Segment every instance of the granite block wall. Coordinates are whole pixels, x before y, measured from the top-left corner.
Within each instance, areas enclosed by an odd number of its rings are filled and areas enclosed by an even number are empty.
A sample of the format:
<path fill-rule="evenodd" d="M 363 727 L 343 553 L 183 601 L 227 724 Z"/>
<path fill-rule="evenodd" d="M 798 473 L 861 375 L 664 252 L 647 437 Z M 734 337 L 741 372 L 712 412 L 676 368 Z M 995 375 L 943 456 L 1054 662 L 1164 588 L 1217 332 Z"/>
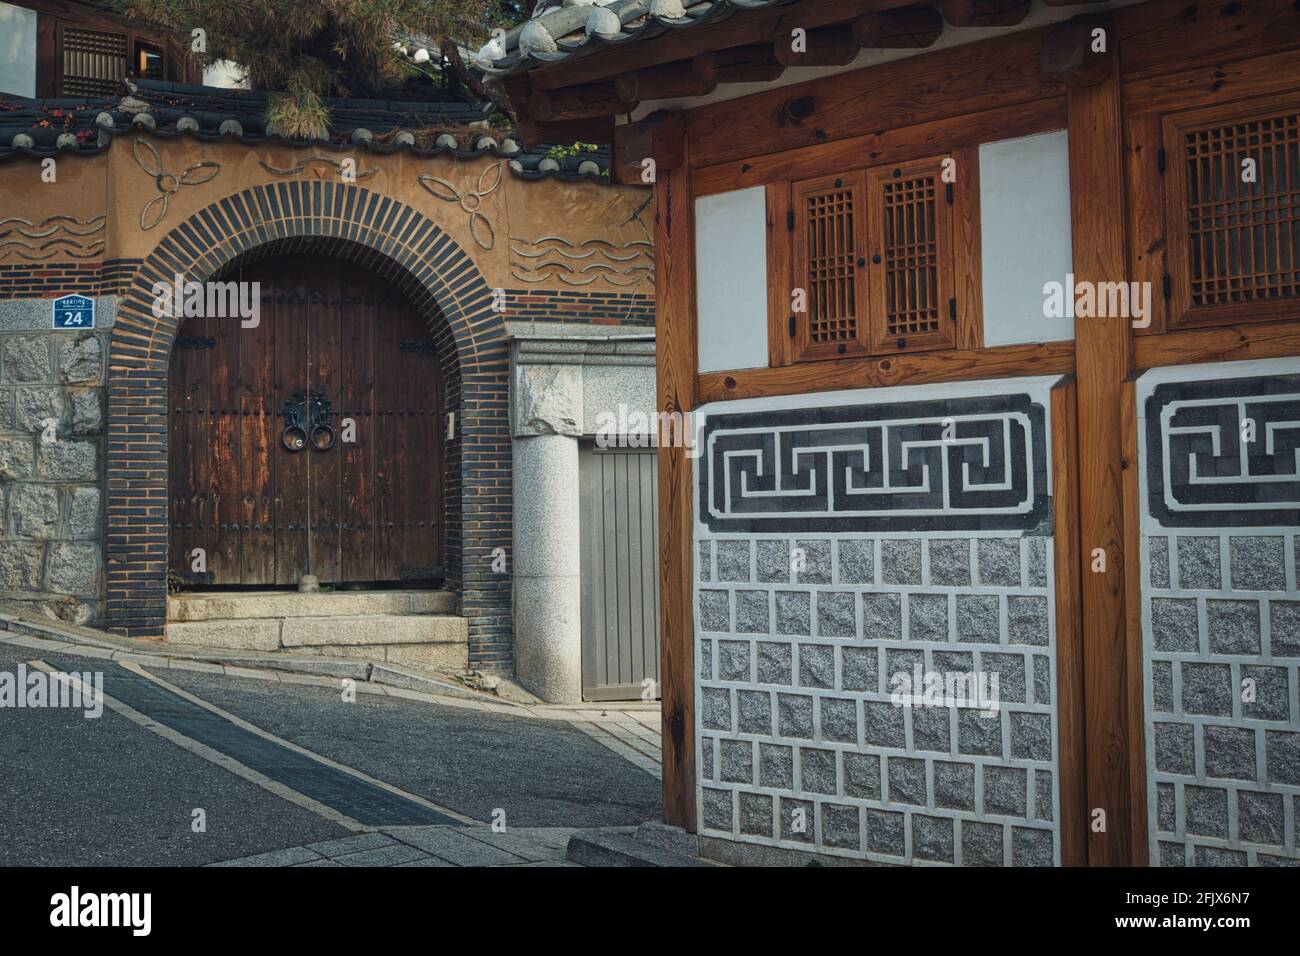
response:
<path fill-rule="evenodd" d="M 1161 865 L 1300 865 L 1300 624 L 1300 594 L 1297 590 L 1300 539 L 1300 360 L 1205 365 L 1147 373 L 1138 381 L 1143 492 L 1143 634 L 1145 665 L 1147 806 L 1151 863 Z"/>
<path fill-rule="evenodd" d="M 699 829 L 704 835 L 882 862 L 978 865 L 1054 865 L 1060 858 L 1053 566 L 1049 462 L 1048 379 L 1029 379 L 727 402 L 705 407 L 695 472 L 697 481 L 695 594 Z M 921 675 L 970 675 L 996 682 L 997 708 L 980 708 L 958 691 L 939 700 L 900 701 L 895 674 L 912 678 Z"/>
<path fill-rule="evenodd" d="M 100 619 L 102 604 L 102 473 L 104 430 L 103 374 L 107 328 L 111 326 L 116 300 L 111 296 L 96 299 L 97 327 L 94 331 L 52 331 L 51 299 L 11 299 L 0 303 L 0 600 L 76 623 L 95 623 Z"/>

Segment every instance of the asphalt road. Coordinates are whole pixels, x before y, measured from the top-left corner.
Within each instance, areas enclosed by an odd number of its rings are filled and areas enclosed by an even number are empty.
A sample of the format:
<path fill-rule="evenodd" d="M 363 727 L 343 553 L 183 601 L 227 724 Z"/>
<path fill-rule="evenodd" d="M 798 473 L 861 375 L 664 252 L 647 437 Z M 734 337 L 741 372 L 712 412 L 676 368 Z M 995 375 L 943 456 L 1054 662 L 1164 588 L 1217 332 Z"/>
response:
<path fill-rule="evenodd" d="M 0 865 L 202 865 L 349 835 L 345 827 L 198 756 L 107 708 L 94 720 L 75 710 L 0 708 Z M 362 694 L 349 704 L 337 690 L 164 669 L 162 678 L 274 735 L 475 820 L 487 822 L 501 809 L 508 825 L 518 827 L 579 827 L 635 824 L 658 816 L 659 785 L 655 779 L 563 722 L 497 715 Z M 40 656 L 29 650 L 0 644 L 0 671 L 15 672 L 19 663 Z M 110 696 L 115 665 L 64 656 L 68 669 L 107 670 Z M 191 824 L 195 808 L 206 811 L 206 831 L 194 833 Z M 165 697 L 155 706 L 165 723 L 169 709 Z"/>

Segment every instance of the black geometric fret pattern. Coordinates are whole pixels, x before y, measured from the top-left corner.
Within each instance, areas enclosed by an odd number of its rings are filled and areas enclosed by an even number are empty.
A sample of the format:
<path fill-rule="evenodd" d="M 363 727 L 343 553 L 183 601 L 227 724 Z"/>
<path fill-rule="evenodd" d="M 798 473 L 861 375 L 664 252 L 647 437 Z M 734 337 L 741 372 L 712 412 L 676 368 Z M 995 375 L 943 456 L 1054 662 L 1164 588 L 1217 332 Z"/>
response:
<path fill-rule="evenodd" d="M 1022 393 L 935 401 L 778 410 L 708 416 L 702 436 L 698 513 L 711 532 L 1008 530 L 1037 528 L 1050 514 L 1044 408 Z"/>
<path fill-rule="evenodd" d="M 1168 383 L 1157 386 L 1146 402 L 1147 473 L 1151 514 L 1165 527 L 1253 526 L 1300 525 L 1300 374 L 1263 377 Z"/>

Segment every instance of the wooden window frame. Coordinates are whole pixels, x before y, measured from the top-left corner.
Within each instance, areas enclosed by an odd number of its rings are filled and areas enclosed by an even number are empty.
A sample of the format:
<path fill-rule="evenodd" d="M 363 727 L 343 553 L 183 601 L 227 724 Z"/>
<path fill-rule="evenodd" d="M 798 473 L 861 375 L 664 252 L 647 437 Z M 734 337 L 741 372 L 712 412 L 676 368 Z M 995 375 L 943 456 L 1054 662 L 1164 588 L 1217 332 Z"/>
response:
<path fill-rule="evenodd" d="M 982 340 L 981 293 L 978 210 L 978 147 L 968 147 L 926 157 L 870 166 L 812 178 L 768 184 L 769 314 L 769 360 L 773 366 L 963 348 L 979 348 Z M 936 303 L 940 325 L 933 331 L 901 335 L 890 333 L 887 327 L 887 255 L 884 246 L 885 184 L 932 173 L 935 180 Z M 799 197 L 832 189 L 838 182 L 854 193 L 856 331 L 852 339 L 817 343 L 811 340 L 810 310 L 798 314 L 792 311 L 791 292 L 802 287 L 812 308 L 806 263 L 807 223 Z M 949 160 L 959 172 L 958 183 L 944 182 L 942 173 Z"/>
<path fill-rule="evenodd" d="M 866 315 L 870 350 L 874 354 L 890 354 L 951 348 L 956 344 L 956 313 L 955 300 L 956 238 L 953 228 L 954 184 L 943 181 L 944 162 L 951 157 L 945 156 L 871 168 L 867 171 L 868 269 L 867 289 L 870 305 Z M 937 328 L 927 332 L 897 334 L 888 330 L 888 255 L 884 242 L 886 221 L 885 194 L 888 186 L 896 182 L 917 180 L 928 174 L 933 176 L 934 241 L 935 257 L 934 309 Z"/>
<path fill-rule="evenodd" d="M 806 294 L 808 309 L 794 314 L 792 359 L 797 362 L 867 354 L 870 349 L 867 331 L 869 320 L 869 300 L 864 266 L 867 246 L 867 175 L 863 169 L 840 174 L 819 177 L 790 184 L 790 207 L 793 212 L 792 248 L 793 288 L 802 288 Z M 853 247 L 848 254 L 853 275 L 852 318 L 855 324 L 853 338 L 837 341 L 813 342 L 811 325 L 813 292 L 807 268 L 808 218 L 801 214 L 804 197 L 830 192 L 834 190 L 846 191 L 853 197 L 852 234 Z M 786 308 L 790 309 L 790 301 L 787 295 Z"/>
<path fill-rule="evenodd" d="M 1260 322 L 1300 316 L 1300 295 L 1269 300 L 1197 306 L 1192 302 L 1190 216 L 1188 205 L 1188 182 L 1185 154 L 1185 136 L 1190 131 L 1246 123 L 1292 113 L 1300 113 L 1300 94 L 1291 93 L 1237 101 L 1166 113 L 1161 118 L 1161 142 L 1166 158 L 1163 199 L 1167 241 L 1168 310 L 1166 327 L 1171 330 Z"/>
<path fill-rule="evenodd" d="M 106 12 L 65 3 L 48 3 L 41 0 L 21 0 L 17 5 L 37 11 L 36 96 L 44 98 L 68 98 L 97 99 L 93 96 L 67 95 L 65 88 L 63 69 L 64 30 L 77 29 L 116 34 L 124 37 L 126 44 L 126 71 L 128 75 L 140 75 L 138 64 L 138 44 L 143 43 L 161 52 L 163 57 L 163 76 L 168 82 L 201 83 L 202 73 L 197 61 L 189 55 L 181 39 L 160 28 L 144 26 Z"/>

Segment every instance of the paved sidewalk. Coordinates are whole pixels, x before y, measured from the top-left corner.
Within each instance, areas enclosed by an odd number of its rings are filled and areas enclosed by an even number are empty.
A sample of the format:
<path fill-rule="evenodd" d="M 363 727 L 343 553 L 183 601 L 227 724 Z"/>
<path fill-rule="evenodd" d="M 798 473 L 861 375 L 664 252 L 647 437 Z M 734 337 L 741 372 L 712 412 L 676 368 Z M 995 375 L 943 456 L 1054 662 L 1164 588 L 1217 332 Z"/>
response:
<path fill-rule="evenodd" d="M 497 833 L 489 827 L 427 826 L 384 828 L 378 831 L 211 864 L 218 867 L 378 866 L 413 867 L 537 867 L 578 866 L 565 860 L 567 844 L 576 829 L 550 827 L 510 828 Z"/>

